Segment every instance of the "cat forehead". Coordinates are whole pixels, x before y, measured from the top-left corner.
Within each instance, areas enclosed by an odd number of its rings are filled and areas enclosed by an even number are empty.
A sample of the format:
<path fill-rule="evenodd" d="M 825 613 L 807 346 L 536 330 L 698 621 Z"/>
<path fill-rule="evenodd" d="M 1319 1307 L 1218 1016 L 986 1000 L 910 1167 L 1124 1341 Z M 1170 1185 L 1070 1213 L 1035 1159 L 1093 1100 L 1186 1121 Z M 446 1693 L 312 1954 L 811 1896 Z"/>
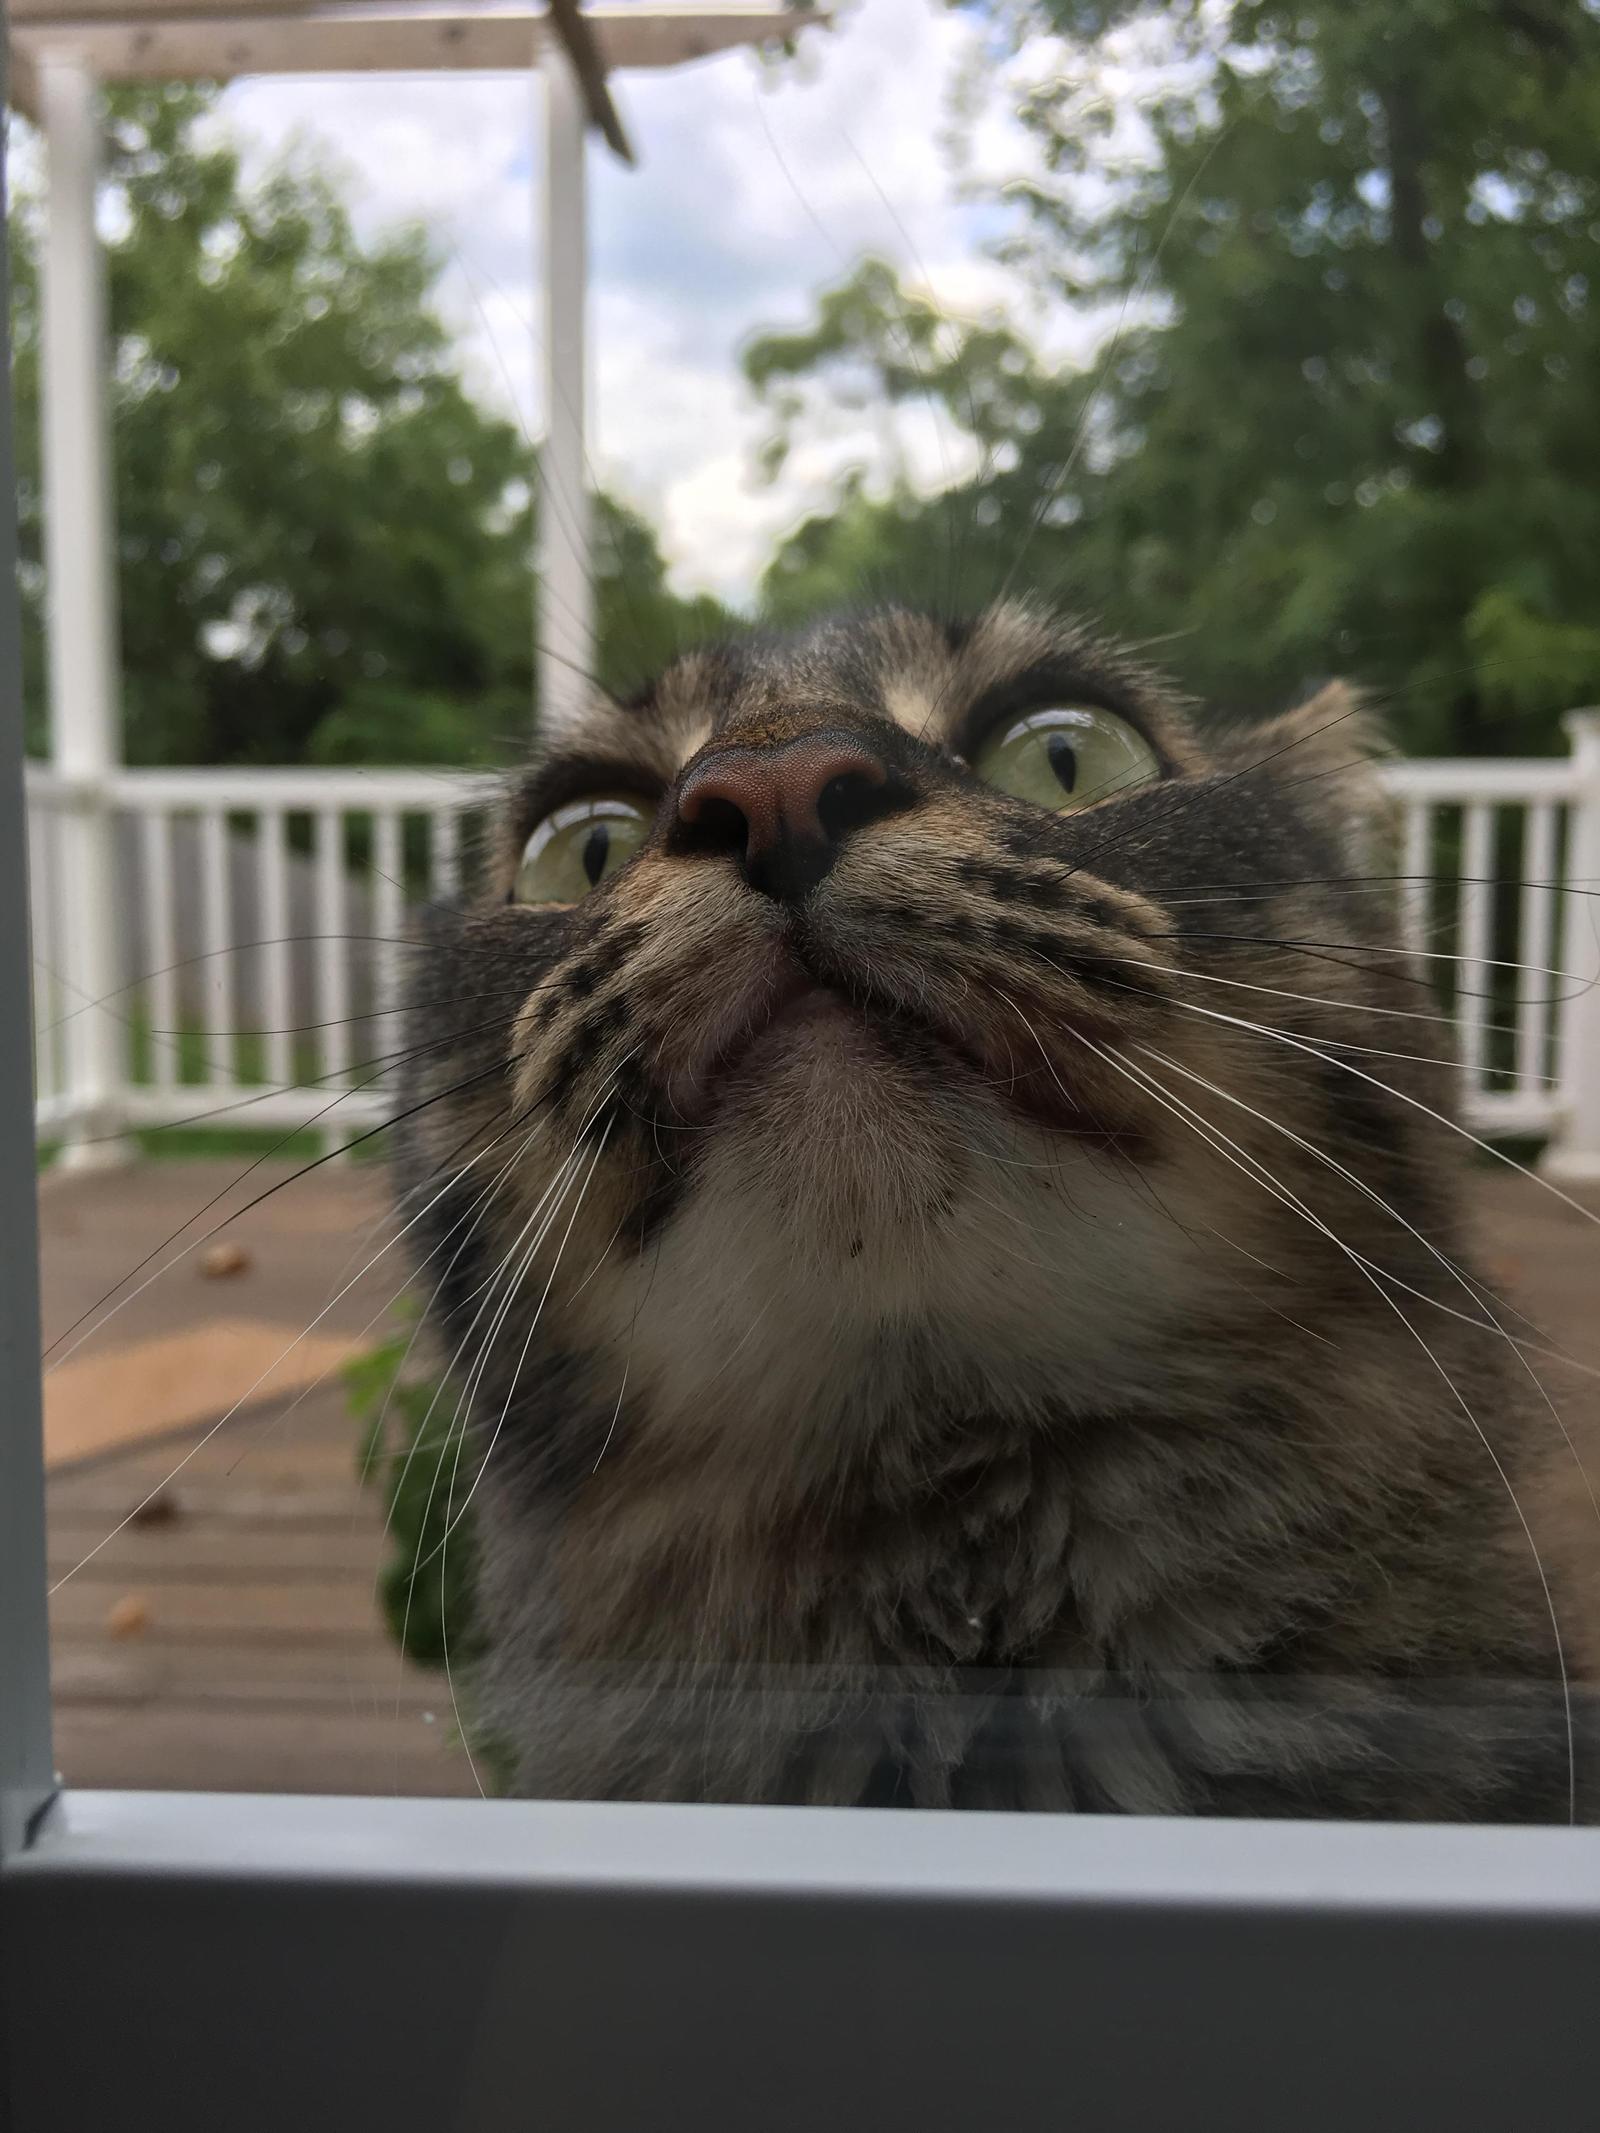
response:
<path fill-rule="evenodd" d="M 951 621 L 900 608 L 826 619 L 792 634 L 753 633 L 743 640 L 689 652 L 670 663 L 650 689 L 630 704 L 594 703 L 551 739 L 552 753 L 589 755 L 634 766 L 651 779 L 670 780 L 697 751 L 733 722 L 822 710 L 883 720 L 935 743 L 949 743 L 977 704 L 1033 673 L 1048 673 L 1112 702 L 1150 696 L 1149 680 L 1110 645 L 1087 629 L 1019 603 L 1005 603 L 968 620 Z"/>

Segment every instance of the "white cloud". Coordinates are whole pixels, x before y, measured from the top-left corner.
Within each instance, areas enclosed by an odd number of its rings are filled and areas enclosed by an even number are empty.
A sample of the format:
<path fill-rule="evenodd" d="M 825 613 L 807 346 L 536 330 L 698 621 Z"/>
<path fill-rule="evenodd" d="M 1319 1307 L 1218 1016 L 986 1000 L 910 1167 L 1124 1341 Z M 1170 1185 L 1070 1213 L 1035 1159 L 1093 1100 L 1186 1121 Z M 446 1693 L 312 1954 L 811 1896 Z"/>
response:
<path fill-rule="evenodd" d="M 866 0 L 803 38 L 800 60 L 772 71 L 739 51 L 669 73 L 621 75 L 614 86 L 642 166 L 628 173 L 597 146 L 591 149 L 593 459 L 600 477 L 646 508 L 660 525 L 677 581 L 744 598 L 775 536 L 817 502 L 837 466 L 877 452 L 871 420 L 845 425 L 824 449 L 799 455 L 774 487 L 757 483 L 751 465 L 765 422 L 739 378 L 738 349 L 760 327 L 806 317 L 814 290 L 870 249 L 953 309 L 987 310 L 1016 291 L 985 253 L 996 210 L 964 200 L 945 148 L 951 84 L 974 50 L 970 23 L 935 0 Z M 250 143 L 246 167 L 257 169 L 295 142 L 346 172 L 362 227 L 423 221 L 450 261 L 439 296 L 462 343 L 475 387 L 539 428 L 535 179 L 540 168 L 537 89 L 524 77 L 363 77 L 243 81 L 225 94 L 221 120 Z M 999 106 L 984 111 L 974 141 L 982 168 L 1023 161 L 1027 144 Z M 949 461 L 925 412 L 904 424 L 905 457 L 922 480 L 939 480 Z M 1054 345 L 1072 337 L 1070 321 L 1035 321 Z"/>

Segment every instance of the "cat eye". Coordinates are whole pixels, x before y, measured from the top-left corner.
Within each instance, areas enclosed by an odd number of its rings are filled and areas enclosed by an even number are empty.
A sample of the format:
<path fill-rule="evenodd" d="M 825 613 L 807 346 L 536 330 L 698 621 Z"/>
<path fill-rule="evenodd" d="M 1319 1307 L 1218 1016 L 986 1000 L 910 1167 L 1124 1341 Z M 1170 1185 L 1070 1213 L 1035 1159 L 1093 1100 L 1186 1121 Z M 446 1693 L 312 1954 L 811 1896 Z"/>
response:
<path fill-rule="evenodd" d="M 522 853 L 511 901 L 531 905 L 577 902 L 628 861 L 650 834 L 651 814 L 642 803 L 625 795 L 598 795 L 574 801 L 554 810 L 533 830 Z"/>
<path fill-rule="evenodd" d="M 979 778 L 1005 793 L 1058 812 L 1081 808 L 1118 795 L 1160 776 L 1160 766 L 1154 751 L 1127 719 L 1096 706 L 1041 709 L 1000 725 L 974 754 L 973 767 Z"/>

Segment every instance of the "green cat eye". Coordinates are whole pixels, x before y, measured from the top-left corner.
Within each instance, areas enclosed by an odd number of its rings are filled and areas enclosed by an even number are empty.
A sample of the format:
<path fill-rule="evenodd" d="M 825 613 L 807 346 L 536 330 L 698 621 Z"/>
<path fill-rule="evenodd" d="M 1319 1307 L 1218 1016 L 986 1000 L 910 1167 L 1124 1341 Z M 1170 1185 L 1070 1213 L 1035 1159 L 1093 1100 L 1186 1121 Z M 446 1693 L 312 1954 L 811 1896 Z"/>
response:
<path fill-rule="evenodd" d="M 1096 706 L 1042 709 L 1001 725 L 975 754 L 972 765 L 978 776 L 1002 792 L 1056 811 L 1068 811 L 1111 798 L 1159 777 L 1160 765 L 1152 748 L 1125 718 Z"/>
<path fill-rule="evenodd" d="M 555 810 L 534 829 L 523 851 L 511 901 L 529 904 L 574 903 L 627 862 L 649 835 L 652 815 L 641 802 L 623 795 L 601 795 L 574 801 Z"/>

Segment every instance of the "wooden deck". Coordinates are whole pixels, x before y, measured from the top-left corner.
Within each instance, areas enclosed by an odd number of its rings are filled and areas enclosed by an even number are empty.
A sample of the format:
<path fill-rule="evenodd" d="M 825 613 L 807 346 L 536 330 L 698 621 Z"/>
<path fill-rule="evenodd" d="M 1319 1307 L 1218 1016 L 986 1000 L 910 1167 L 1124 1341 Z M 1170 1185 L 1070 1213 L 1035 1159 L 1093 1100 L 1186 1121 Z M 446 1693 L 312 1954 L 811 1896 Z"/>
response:
<path fill-rule="evenodd" d="M 74 1785 L 421 1794 L 474 1793 L 475 1779 L 457 1742 L 445 1678 L 402 1666 L 379 1621 L 372 1590 L 382 1551 L 380 1505 L 356 1478 L 355 1430 L 335 1377 L 297 1395 L 252 1402 L 206 1440 L 192 1427 L 57 1468 L 48 1483 L 51 1575 L 73 1573 L 51 1601 L 59 1767 Z M 142 1373 L 143 1400 L 182 1402 L 182 1360 L 234 1337 L 240 1324 L 305 1327 L 383 1240 L 383 1177 L 362 1168 L 329 1166 L 230 1227 L 250 1264 L 229 1280 L 204 1280 L 191 1257 L 160 1278 L 72 1360 L 162 1341 L 171 1369 Z M 236 1173 L 175 1164 L 46 1182 L 43 1212 L 46 1335 L 57 1334 Z M 1600 1365 L 1600 1227 L 1509 1173 L 1484 1172 L 1477 1187 L 1491 1272 L 1553 1343 Z M 1600 1490 L 1600 1379 L 1540 1363 L 1568 1430 Z M 321 1330 L 357 1339 L 402 1283 L 400 1248 L 363 1275 L 328 1313 Z M 257 1172 L 240 1191 L 247 1198 L 282 1173 Z"/>
<path fill-rule="evenodd" d="M 357 1476 L 356 1434 L 336 1372 L 308 1391 L 250 1403 L 208 1439 L 192 1428 L 52 1472 L 48 1488 L 51 1578 L 72 1574 L 51 1600 L 57 1765 L 74 1785 L 419 1794 L 475 1793 L 444 1676 L 403 1666 L 378 1617 L 373 1585 L 382 1554 L 381 1504 Z M 164 1341 L 169 1367 L 144 1393 L 182 1405 L 183 1342 L 214 1348 L 251 1323 L 299 1331 L 383 1242 L 383 1178 L 365 1168 L 329 1166 L 226 1229 L 250 1257 L 234 1277 L 206 1280 L 193 1256 L 172 1267 L 68 1364 Z M 47 1342 L 238 1171 L 177 1164 L 48 1182 L 43 1197 L 44 1318 Z M 336 1303 L 322 1327 L 357 1339 L 403 1282 L 403 1250 L 397 1247 Z M 249 1178 L 234 1205 L 285 1172 Z"/>

